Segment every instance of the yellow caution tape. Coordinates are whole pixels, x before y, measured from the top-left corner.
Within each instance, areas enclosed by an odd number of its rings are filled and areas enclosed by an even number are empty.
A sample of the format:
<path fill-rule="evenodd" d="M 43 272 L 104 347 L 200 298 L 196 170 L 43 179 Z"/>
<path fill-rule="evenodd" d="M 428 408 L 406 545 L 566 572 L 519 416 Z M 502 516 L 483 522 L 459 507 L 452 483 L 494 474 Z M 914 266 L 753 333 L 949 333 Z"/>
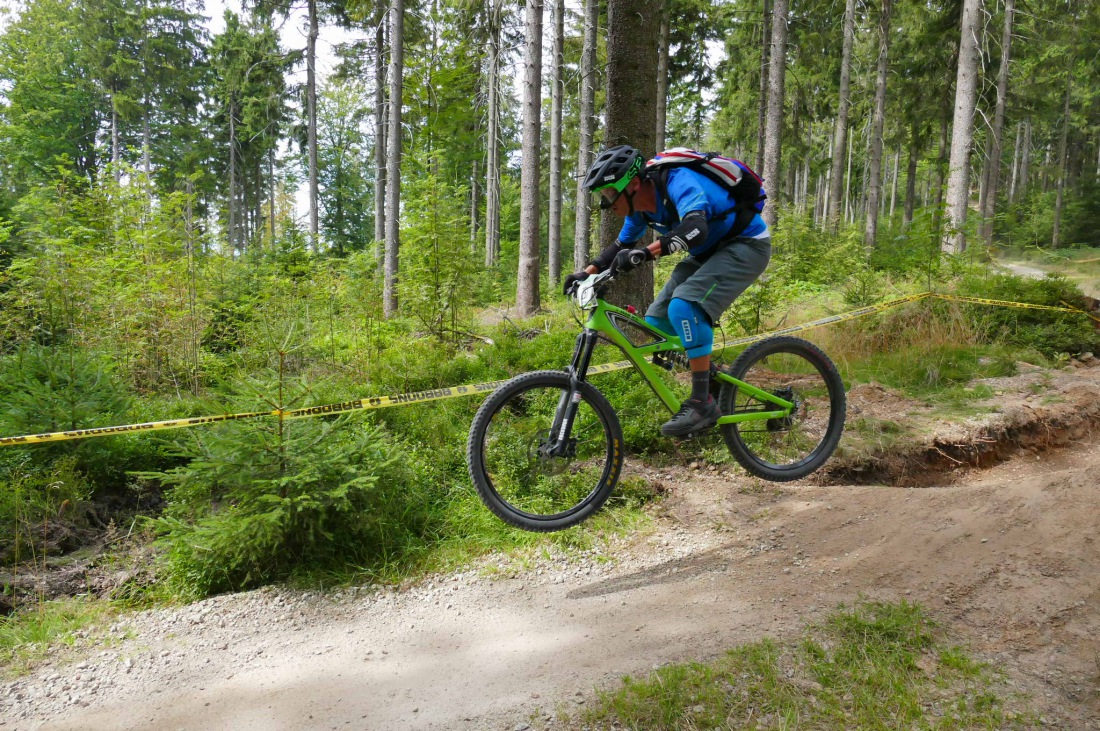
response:
<path fill-rule="evenodd" d="M 118 426 L 75 430 L 11 437 L 0 437 L 0 446 L 20 445 L 90 438 L 130 432 L 175 429 L 226 421 L 272 416 L 288 419 L 337 414 L 360 410 L 376 409 L 488 393 L 505 383 L 507 378 L 490 382 L 354 400 L 341 403 L 287 410 L 278 410 L 200 417 Z"/>
<path fill-rule="evenodd" d="M 0 438 L 0 446 L 21 445 L 72 440 L 114 435 L 122 433 L 182 428 L 227 421 L 273 416 L 285 419 L 302 418 L 392 407 L 490 393 L 509 379 L 502 379 L 488 382 L 360 399 L 339 403 L 288 410 L 277 410 L 229 414 L 66 431 Z M 924 292 L 781 329 L 715 344 L 716 351 L 750 344 L 771 337 L 796 333 L 851 320 L 930 297 L 952 301 L 1000 306 L 1079 313 L 1100 320 L 1086 311 L 1070 307 L 1058 307 Z M 589 376 L 630 368 L 630 361 L 624 360 L 611 363 L 592 365 L 588 370 Z"/>
<path fill-rule="evenodd" d="M 955 295 L 937 294 L 933 294 L 935 298 L 951 301 L 1009 307 L 1041 310 L 1067 312 L 1075 312 L 1085 314 L 1089 314 L 1082 310 L 1066 307 L 1059 307 L 989 299 Z"/>

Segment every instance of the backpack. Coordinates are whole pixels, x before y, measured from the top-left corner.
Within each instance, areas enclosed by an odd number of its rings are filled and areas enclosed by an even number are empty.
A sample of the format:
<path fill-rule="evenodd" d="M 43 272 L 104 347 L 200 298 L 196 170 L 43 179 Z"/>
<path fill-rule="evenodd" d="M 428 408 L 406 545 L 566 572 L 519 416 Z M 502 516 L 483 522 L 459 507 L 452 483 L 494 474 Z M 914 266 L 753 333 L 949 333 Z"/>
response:
<path fill-rule="evenodd" d="M 679 215 L 667 194 L 667 177 L 670 170 L 679 167 L 687 167 L 710 178 L 730 193 L 736 205 L 712 217 L 710 221 L 722 219 L 732 212 L 738 211 L 734 223 L 726 237 L 731 238 L 740 234 L 752 221 L 754 216 L 763 211 L 767 196 L 760 177 L 743 162 L 712 152 L 701 153 L 691 149 L 680 147 L 661 152 L 646 163 L 646 174 L 656 182 L 659 194 L 665 204 L 679 219 Z"/>

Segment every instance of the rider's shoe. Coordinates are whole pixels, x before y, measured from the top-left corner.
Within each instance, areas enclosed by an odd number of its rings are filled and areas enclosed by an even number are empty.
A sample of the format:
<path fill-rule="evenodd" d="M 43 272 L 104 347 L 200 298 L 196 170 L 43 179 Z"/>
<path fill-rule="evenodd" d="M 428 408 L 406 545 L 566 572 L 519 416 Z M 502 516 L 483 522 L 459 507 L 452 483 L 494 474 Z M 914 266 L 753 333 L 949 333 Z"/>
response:
<path fill-rule="evenodd" d="M 672 419 L 661 426 L 660 430 L 662 435 L 669 437 L 685 437 L 702 431 L 715 425 L 722 414 L 716 400 L 712 396 L 705 402 L 693 399 L 684 401 L 679 411 Z"/>

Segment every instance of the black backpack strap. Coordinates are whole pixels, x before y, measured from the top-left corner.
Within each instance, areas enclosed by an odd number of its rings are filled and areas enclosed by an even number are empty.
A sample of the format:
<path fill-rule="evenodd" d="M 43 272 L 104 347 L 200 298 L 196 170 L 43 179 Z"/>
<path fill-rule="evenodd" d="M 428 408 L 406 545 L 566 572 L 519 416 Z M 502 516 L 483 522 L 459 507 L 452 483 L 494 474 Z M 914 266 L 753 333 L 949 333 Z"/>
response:
<path fill-rule="evenodd" d="M 739 236 L 751 223 L 756 214 L 755 203 L 742 202 L 707 219 L 708 223 L 724 219 L 731 213 L 736 211 L 737 215 L 731 228 L 723 238 L 727 239 Z M 673 166 L 661 166 L 653 180 L 657 187 L 657 192 L 667 209 L 671 211 L 677 220 L 681 219 L 674 204 L 669 197 L 667 187 L 667 177 Z M 707 153 L 707 159 L 717 155 L 717 153 Z M 690 167 L 688 164 L 678 167 Z M 759 199 L 766 198 L 762 194 Z"/>
<path fill-rule="evenodd" d="M 655 179 L 658 194 L 667 209 L 672 213 L 676 220 L 681 220 L 675 204 L 671 200 L 668 194 L 667 183 L 668 175 L 671 168 L 667 166 L 664 166 L 659 169 L 658 174 Z"/>

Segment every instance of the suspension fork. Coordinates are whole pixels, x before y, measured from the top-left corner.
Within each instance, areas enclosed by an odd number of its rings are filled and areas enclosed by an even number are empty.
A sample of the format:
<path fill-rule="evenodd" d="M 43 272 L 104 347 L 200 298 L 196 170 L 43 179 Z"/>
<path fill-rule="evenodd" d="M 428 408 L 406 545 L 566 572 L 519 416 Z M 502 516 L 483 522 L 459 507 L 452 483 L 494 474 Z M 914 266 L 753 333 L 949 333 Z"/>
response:
<path fill-rule="evenodd" d="M 544 447 L 545 455 L 557 457 L 570 456 L 569 451 L 574 442 L 570 436 L 581 398 L 580 385 L 585 379 L 594 349 L 598 341 L 598 332 L 585 328 L 577 337 L 571 363 L 566 372 L 569 377 L 569 387 L 562 393 L 557 407 L 548 442 Z"/>

